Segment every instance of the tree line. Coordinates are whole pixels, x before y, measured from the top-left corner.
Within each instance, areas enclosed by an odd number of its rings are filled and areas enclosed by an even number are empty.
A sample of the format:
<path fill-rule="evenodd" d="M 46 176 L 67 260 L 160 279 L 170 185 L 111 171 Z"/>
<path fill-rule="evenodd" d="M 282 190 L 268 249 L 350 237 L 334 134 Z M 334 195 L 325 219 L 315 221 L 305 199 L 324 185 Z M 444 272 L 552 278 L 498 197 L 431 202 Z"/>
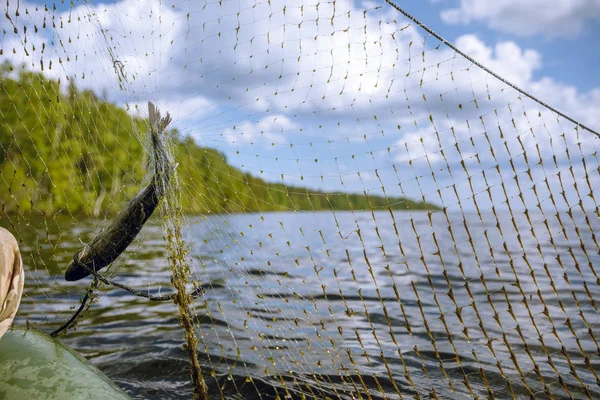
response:
<path fill-rule="evenodd" d="M 136 193 L 145 176 L 148 154 L 143 145 L 148 124 L 144 119 L 133 117 L 124 109 L 104 100 L 91 91 L 78 89 L 73 81 L 68 82 L 66 93 L 61 92 L 59 80 L 52 80 L 42 74 L 14 67 L 6 61 L 0 68 L 0 213 L 32 213 L 98 216 L 114 214 Z M 215 149 L 200 147 L 189 137 L 182 137 L 174 130 L 174 157 L 177 163 L 183 210 L 190 214 L 236 212 L 307 210 L 365 210 L 382 208 L 403 209 L 436 209 L 432 205 L 403 198 L 389 198 L 374 195 L 324 192 L 275 183 L 268 183 L 229 164 L 223 154 Z"/>

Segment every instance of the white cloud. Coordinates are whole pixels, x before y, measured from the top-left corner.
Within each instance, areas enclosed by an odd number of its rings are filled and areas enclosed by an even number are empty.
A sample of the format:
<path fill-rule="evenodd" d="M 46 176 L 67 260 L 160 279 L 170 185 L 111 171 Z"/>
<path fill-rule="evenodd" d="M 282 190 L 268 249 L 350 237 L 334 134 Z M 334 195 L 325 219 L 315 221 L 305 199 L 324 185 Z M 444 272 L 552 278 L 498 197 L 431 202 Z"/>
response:
<path fill-rule="evenodd" d="M 519 86 L 527 83 L 531 80 L 533 72 L 541 67 L 541 55 L 533 49 L 522 50 L 515 42 L 510 41 L 500 42 L 493 48 L 489 47 L 475 35 L 465 35 L 458 38 L 455 43 L 458 48 L 510 82 Z"/>
<path fill-rule="evenodd" d="M 228 128 L 223 131 L 222 135 L 230 144 L 249 143 L 261 144 L 265 146 L 270 146 L 272 142 L 281 143 L 286 142 L 286 134 L 290 134 L 294 131 L 298 131 L 299 126 L 283 115 L 270 115 L 253 122 L 247 122 Z"/>
<path fill-rule="evenodd" d="M 5 36 L 2 46 L 7 57 L 17 64 L 25 63 L 30 70 L 41 71 L 41 58 L 46 66 L 51 60 L 53 68 L 43 70 L 50 78 L 75 77 L 78 85 L 98 91 L 108 88 L 120 103 L 142 101 L 160 96 L 189 98 L 200 94 L 219 103 L 231 103 L 251 110 L 287 112 L 291 110 L 310 112 L 314 109 L 335 109 L 355 112 L 388 95 L 389 82 L 410 67 L 404 62 L 394 69 L 393 64 L 406 56 L 396 51 L 412 42 L 416 52 L 421 39 L 414 26 L 400 31 L 397 24 L 388 22 L 381 24 L 382 11 L 373 11 L 366 14 L 349 1 L 339 1 L 334 4 L 306 1 L 299 5 L 278 1 L 260 3 L 248 8 L 242 2 L 201 4 L 192 2 L 172 6 L 148 0 L 124 0 L 113 4 L 80 5 L 62 13 L 43 10 L 23 0 L 20 4 L 21 12 L 17 23 L 28 28 L 28 35 Z M 54 30 L 49 23 L 37 36 L 31 33 L 44 19 L 64 22 Z M 39 49 L 26 55 L 24 49 L 33 45 Z M 45 54 L 39 54 L 43 43 L 47 44 Z M 9 15 L 15 13 L 10 4 Z"/>
<path fill-rule="evenodd" d="M 395 159 L 401 162 L 412 161 L 410 162 L 427 163 L 435 163 L 443 161 L 444 159 L 440 152 L 441 148 L 440 142 L 434 132 L 425 136 L 413 132 L 405 134 L 395 145 L 398 149 L 395 156 Z"/>
<path fill-rule="evenodd" d="M 526 36 L 541 34 L 548 36 L 574 35 L 581 31 L 586 22 L 600 19 L 600 0 L 530 0 L 526 1 L 516 0 L 491 1 L 487 0 L 461 0 L 458 7 L 446 9 L 441 12 L 442 20 L 450 24 L 467 24 L 474 21 L 486 22 L 490 28 L 509 33 Z"/>
<path fill-rule="evenodd" d="M 561 168 L 567 169 L 571 166 L 581 171 L 581 158 L 592 157 L 588 161 L 593 165 L 596 158 L 592 156 L 600 146 L 600 139 L 587 132 L 576 133 L 573 124 L 558 118 L 554 113 L 515 91 L 461 58 L 449 67 L 453 78 L 439 84 L 436 89 L 447 98 L 435 108 L 417 108 L 415 113 L 398 118 L 396 122 L 404 133 L 390 148 L 395 162 L 408 163 L 424 172 L 420 180 L 424 186 L 458 184 L 467 176 L 477 176 L 480 181 L 479 171 L 500 166 L 506 186 L 517 192 L 514 182 L 505 180 L 514 176 L 513 166 L 519 174 L 530 169 L 532 174 L 539 177 L 544 167 L 551 175 Z M 600 127 L 600 88 L 585 93 L 547 77 L 540 80 L 533 80 L 533 72 L 543 64 L 538 52 L 522 49 L 513 42 L 501 42 L 492 48 L 473 35 L 458 37 L 457 46 L 504 77 L 590 127 Z M 432 100 L 436 98 L 432 87 L 431 92 L 423 90 Z M 461 191 L 470 190 L 470 185 L 460 183 Z M 583 184 L 583 173 L 575 176 Z M 497 185 L 499 181 L 490 181 L 490 185 Z M 445 176 L 449 171 L 454 177 Z M 428 170 L 437 172 L 428 175 Z M 435 73 L 442 75 L 439 69 Z"/>
<path fill-rule="evenodd" d="M 297 113 L 325 118 L 376 117 L 380 120 L 395 120 L 397 112 L 410 104 L 412 113 L 421 116 L 424 112 L 437 113 L 459 104 L 476 113 L 476 108 L 469 105 L 474 99 L 493 94 L 498 102 L 510 100 L 511 92 L 504 85 L 447 48 L 425 43 L 425 36 L 414 26 L 399 18 L 394 10 L 384 8 L 366 13 L 348 1 L 339 1 L 335 5 L 306 1 L 300 6 L 279 1 L 264 2 L 251 7 L 244 7 L 243 2 L 198 4 L 192 2 L 173 6 L 148 0 L 124 0 L 115 4 L 83 5 L 53 16 L 55 21 L 62 21 L 61 28 L 51 29 L 51 25 L 35 34 L 33 29 L 54 14 L 21 1 L 21 10 L 26 9 L 17 20 L 19 26 L 28 25 L 27 44 L 23 41 L 26 35 L 6 35 L 1 44 L 7 58 L 17 63 L 25 62 L 29 69 L 41 70 L 40 59 L 44 59 L 45 73 L 54 78 L 75 76 L 79 85 L 99 92 L 110 88 L 109 97 L 120 103 L 144 103 L 149 99 L 174 109 L 175 121 L 196 118 L 196 112 L 226 108 L 231 116 L 235 110 L 255 112 L 273 112 L 283 115 Z M 589 120 L 599 101 L 594 91 L 582 94 L 549 78 L 537 84 L 531 81 L 532 74 L 542 66 L 541 55 L 535 51 L 521 49 L 515 42 L 502 42 L 491 48 L 474 35 L 465 35 L 456 40 L 457 46 L 513 83 L 543 94 L 551 105 L 556 99 L 566 112 L 575 111 Z M 472 8 L 478 13 L 487 8 L 475 1 Z M 47 68 L 51 60 L 54 69 Z"/>
<path fill-rule="evenodd" d="M 78 86 L 100 92 L 107 90 L 110 95 L 120 97 L 116 100 L 131 100 L 143 93 L 149 98 L 159 90 L 164 80 L 173 79 L 167 66 L 176 49 L 173 44 L 174 38 L 181 35 L 180 14 L 151 0 L 131 1 L 127 0 L 114 4 L 80 5 L 61 13 L 48 10 L 25 1 L 8 3 L 9 10 L 4 6 L 4 11 L 12 15 L 19 32 L 0 43 L 7 60 L 16 65 L 24 64 L 27 69 L 38 72 L 43 71 L 48 77 L 61 80 L 64 85 L 68 79 L 74 78 Z M 19 17 L 15 16 L 15 7 L 18 2 L 20 9 Z"/>
<path fill-rule="evenodd" d="M 194 96 L 186 98 L 170 98 L 164 99 L 160 97 L 153 101 L 160 110 L 168 111 L 173 120 L 180 122 L 188 121 L 192 122 L 204 116 L 216 108 L 217 106 L 208 99 L 201 96 Z M 147 102 L 134 102 L 123 105 L 132 115 L 136 116 L 147 117 Z"/>
<path fill-rule="evenodd" d="M 546 76 L 538 81 L 528 83 L 528 87 L 534 95 L 559 109 L 564 111 L 566 114 L 596 130 L 600 129 L 600 88 L 595 88 L 585 93 L 580 93 L 575 87 L 556 81 Z"/>

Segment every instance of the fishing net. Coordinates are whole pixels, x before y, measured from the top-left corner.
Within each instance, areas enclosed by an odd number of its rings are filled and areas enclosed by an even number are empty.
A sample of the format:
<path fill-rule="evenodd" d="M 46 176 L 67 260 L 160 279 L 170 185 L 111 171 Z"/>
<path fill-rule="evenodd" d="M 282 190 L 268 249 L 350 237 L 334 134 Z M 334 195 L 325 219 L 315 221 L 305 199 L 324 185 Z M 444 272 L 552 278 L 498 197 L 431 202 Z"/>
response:
<path fill-rule="evenodd" d="M 559 114 L 542 102 L 553 88 L 541 82 L 530 86 L 540 100 L 512 85 L 528 81 L 517 67 L 510 69 L 510 45 L 490 50 L 474 37 L 462 37 L 456 44 L 466 55 L 386 2 L 170 1 L 63 2 L 57 4 L 10 0 L 4 3 L 0 44 L 0 225 L 10 230 L 20 242 L 26 273 L 26 286 L 17 322 L 49 333 L 65 323 L 88 297 L 82 313 L 59 338 L 93 361 L 134 398 L 286 398 L 346 399 L 495 397 L 502 398 L 597 398 L 600 394 L 599 328 L 600 264 L 598 195 L 600 184 L 598 152 L 598 109 L 586 103 L 572 116 Z M 101 275 L 154 297 L 176 294 L 170 302 L 154 302 L 92 278 L 67 283 L 63 275 L 74 254 L 100 234 L 143 186 L 154 183 L 148 100 L 174 119 L 164 133 L 173 175 L 160 206 L 130 246 Z"/>

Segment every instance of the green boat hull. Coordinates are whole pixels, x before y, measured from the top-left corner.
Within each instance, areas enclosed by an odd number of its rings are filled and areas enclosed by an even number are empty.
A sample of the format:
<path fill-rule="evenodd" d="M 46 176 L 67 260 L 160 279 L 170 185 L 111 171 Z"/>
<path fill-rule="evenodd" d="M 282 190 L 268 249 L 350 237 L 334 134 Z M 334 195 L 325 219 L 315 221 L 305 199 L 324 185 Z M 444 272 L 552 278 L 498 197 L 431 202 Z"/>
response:
<path fill-rule="evenodd" d="M 60 400 L 109 399 L 114 400 L 131 398 L 102 372 L 83 357 L 48 335 L 32 329 L 28 330 L 18 327 L 12 327 L 0 340 L 0 399 L 13 400 L 31 399 Z"/>

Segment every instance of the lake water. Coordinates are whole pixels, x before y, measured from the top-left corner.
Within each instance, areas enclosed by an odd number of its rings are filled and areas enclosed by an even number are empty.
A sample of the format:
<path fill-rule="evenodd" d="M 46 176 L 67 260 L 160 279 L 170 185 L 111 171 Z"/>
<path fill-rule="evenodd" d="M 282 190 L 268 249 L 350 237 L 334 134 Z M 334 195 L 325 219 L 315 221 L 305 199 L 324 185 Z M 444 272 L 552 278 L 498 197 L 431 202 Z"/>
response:
<path fill-rule="evenodd" d="M 595 299 L 600 299 L 600 283 L 593 268 L 600 270 L 599 248 L 594 235 L 600 226 L 597 214 L 540 213 L 527 215 L 450 213 L 394 212 L 394 218 L 386 212 L 312 212 L 223 215 L 190 218 L 185 228 L 195 278 L 207 291 L 194 305 L 200 343 L 200 359 L 210 392 L 215 398 L 326 398 L 393 398 L 437 395 L 441 398 L 527 396 L 563 398 L 600 398 L 599 362 L 600 316 Z M 171 303 L 155 303 L 109 287 L 74 329 L 60 339 L 83 354 L 136 399 L 191 398 L 191 388 L 183 329 L 179 327 L 177 308 Z M 90 281 L 64 282 L 64 268 L 73 255 L 102 226 L 102 222 L 65 220 L 31 222 L 3 219 L 0 224 L 20 234 L 28 278 L 17 324 L 27 321 L 48 332 L 67 319 Z M 154 221 L 116 263 L 114 280 L 161 295 L 172 291 L 161 225 Z"/>

